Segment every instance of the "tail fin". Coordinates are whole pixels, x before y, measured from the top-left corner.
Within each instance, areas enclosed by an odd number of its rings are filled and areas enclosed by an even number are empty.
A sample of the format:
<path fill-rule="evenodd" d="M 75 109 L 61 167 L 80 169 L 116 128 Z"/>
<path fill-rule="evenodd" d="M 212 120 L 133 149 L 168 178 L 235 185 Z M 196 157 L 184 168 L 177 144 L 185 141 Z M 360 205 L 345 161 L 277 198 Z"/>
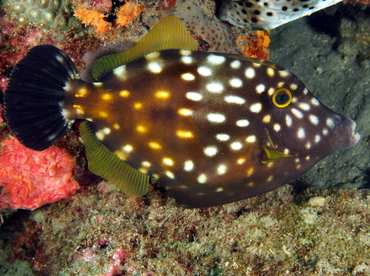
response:
<path fill-rule="evenodd" d="M 78 72 L 74 64 L 67 54 L 53 46 L 49 45 L 43 45 L 32 48 L 25 57 L 16 66 L 12 72 L 7 90 L 4 96 L 5 118 L 10 129 L 15 136 L 22 144 L 31 149 L 41 151 L 51 146 L 65 136 L 68 130 L 68 121 L 63 117 L 62 110 L 64 95 L 64 88 L 67 81 L 79 77 Z"/>

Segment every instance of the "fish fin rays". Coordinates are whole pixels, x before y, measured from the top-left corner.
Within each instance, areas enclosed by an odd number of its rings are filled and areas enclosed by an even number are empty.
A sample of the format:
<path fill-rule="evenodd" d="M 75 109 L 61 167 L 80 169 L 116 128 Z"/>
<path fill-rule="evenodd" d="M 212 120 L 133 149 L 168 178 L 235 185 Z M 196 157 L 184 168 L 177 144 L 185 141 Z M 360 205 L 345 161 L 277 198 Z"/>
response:
<path fill-rule="evenodd" d="M 22 144 L 31 149 L 41 151 L 51 146 L 61 139 L 68 132 L 68 120 L 62 115 L 62 107 L 65 94 L 64 87 L 67 81 L 71 79 L 75 79 L 79 77 L 77 70 L 73 62 L 64 52 L 53 46 L 49 45 L 43 45 L 32 48 L 25 57 L 18 63 L 12 72 L 10 81 L 4 96 L 5 117 L 8 125 L 14 135 Z"/>
<path fill-rule="evenodd" d="M 148 192 L 149 186 L 150 176 L 144 174 L 130 166 L 130 165 L 121 159 L 101 143 L 92 131 L 87 121 L 80 124 L 79 131 L 85 147 L 88 164 L 88 169 L 95 174 L 100 176 L 112 183 L 124 193 L 128 196 L 136 196 L 140 197 L 144 195 Z"/>
<path fill-rule="evenodd" d="M 150 29 L 150 31 L 133 47 L 125 52 L 108 55 L 97 60 L 93 67 L 92 73 L 95 80 L 100 80 L 108 73 L 120 66 L 128 63 L 145 55 L 150 53 L 168 49 L 179 49 L 195 51 L 198 49 L 198 43 L 190 34 L 178 18 L 174 16 L 167 16 Z"/>

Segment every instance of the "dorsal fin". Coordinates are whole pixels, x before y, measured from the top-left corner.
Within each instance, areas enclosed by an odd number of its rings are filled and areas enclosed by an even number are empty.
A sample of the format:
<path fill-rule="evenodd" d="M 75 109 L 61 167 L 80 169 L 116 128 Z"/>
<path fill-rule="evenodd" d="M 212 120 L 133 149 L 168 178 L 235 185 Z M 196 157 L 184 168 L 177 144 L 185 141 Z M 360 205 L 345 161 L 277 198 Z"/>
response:
<path fill-rule="evenodd" d="M 147 54 L 167 49 L 179 49 L 196 51 L 198 48 L 198 43 L 190 34 L 177 17 L 173 16 L 169 16 L 164 18 L 154 26 L 152 28 L 134 47 L 124 52 L 105 56 L 97 60 L 93 67 L 92 73 L 95 80 L 99 81 L 108 73 L 120 66 L 128 63 Z"/>
<path fill-rule="evenodd" d="M 149 189 L 150 176 L 142 173 L 132 167 L 103 145 L 90 128 L 88 121 L 81 123 L 79 129 L 82 140 L 85 147 L 88 164 L 88 168 L 91 172 L 104 178 L 113 184 L 128 196 L 136 196 L 140 197 L 146 194 Z"/>
<path fill-rule="evenodd" d="M 256 63 L 269 67 L 273 69 L 278 69 L 281 67 L 273 63 L 262 59 L 251 57 L 236 54 L 232 54 L 222 53 L 222 55 L 226 56 L 230 58 L 249 62 Z M 220 54 L 221 53 L 214 53 L 216 54 Z M 283 69 L 282 67 L 281 69 Z"/>

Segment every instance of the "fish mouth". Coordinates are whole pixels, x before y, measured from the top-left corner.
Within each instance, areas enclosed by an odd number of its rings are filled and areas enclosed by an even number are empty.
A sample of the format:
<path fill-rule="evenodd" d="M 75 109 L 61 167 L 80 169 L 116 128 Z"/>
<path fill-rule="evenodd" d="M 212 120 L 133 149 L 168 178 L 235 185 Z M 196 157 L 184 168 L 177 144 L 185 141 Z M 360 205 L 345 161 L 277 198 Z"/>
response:
<path fill-rule="evenodd" d="M 358 143 L 361 138 L 361 135 L 355 130 L 356 128 L 356 124 L 353 120 L 349 119 L 350 121 L 350 129 L 349 127 L 350 135 L 349 144 L 348 148 L 350 148 L 354 146 Z"/>

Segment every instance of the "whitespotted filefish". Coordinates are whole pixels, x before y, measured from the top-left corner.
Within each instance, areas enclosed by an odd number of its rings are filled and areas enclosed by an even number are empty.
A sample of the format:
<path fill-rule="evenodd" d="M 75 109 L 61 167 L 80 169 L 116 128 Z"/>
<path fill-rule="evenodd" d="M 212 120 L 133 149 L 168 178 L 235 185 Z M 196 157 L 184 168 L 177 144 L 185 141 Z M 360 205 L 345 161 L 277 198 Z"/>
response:
<path fill-rule="evenodd" d="M 230 54 L 196 52 L 198 45 L 176 17 L 170 15 L 156 25 L 141 41 L 129 51 L 104 57 L 95 64 L 93 74 L 98 81 L 91 84 L 81 80 L 73 62 L 65 53 L 50 45 L 37 46 L 31 50 L 12 72 L 9 85 L 4 97 L 5 115 L 9 127 L 13 133 L 25 146 L 35 150 L 43 150 L 57 142 L 67 133 L 70 123 L 79 117 L 87 120 L 81 124 L 80 132 L 87 156 L 89 169 L 115 184 L 128 195 L 142 195 L 147 192 L 150 178 L 156 179 L 180 204 L 190 207 L 205 207 L 223 204 L 247 198 L 270 191 L 299 177 L 321 159 L 337 150 L 349 148 L 356 144 L 361 137 L 354 131 L 356 123 L 327 108 L 315 98 L 298 78 L 283 68 L 266 61 Z"/>
<path fill-rule="evenodd" d="M 221 20 L 227 21 L 231 24 L 248 29 L 266 30 L 270 30 L 294 20 L 306 16 L 308 16 L 315 12 L 336 4 L 344 0 L 223 0 L 219 16 Z"/>

